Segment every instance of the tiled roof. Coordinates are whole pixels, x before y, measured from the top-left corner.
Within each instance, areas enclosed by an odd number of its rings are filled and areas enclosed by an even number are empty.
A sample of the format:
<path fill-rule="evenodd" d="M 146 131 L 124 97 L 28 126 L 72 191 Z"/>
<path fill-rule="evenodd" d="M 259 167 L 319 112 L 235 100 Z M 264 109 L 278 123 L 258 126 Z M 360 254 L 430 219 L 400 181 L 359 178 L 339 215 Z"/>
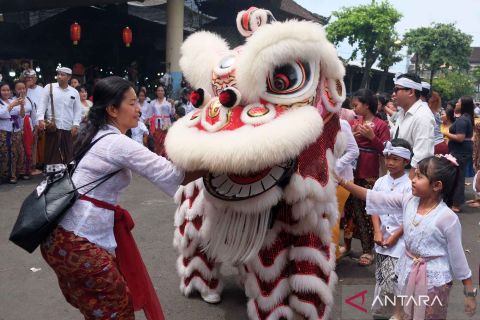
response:
<path fill-rule="evenodd" d="M 469 63 L 480 63 L 480 47 L 472 47 L 472 51 L 471 55 L 469 59 Z"/>
<path fill-rule="evenodd" d="M 311 12 L 298 4 L 295 1 L 291 0 L 281 0 L 280 9 L 281 10 L 304 19 L 314 21 L 322 24 L 326 24 L 328 21 L 330 19 Z"/>

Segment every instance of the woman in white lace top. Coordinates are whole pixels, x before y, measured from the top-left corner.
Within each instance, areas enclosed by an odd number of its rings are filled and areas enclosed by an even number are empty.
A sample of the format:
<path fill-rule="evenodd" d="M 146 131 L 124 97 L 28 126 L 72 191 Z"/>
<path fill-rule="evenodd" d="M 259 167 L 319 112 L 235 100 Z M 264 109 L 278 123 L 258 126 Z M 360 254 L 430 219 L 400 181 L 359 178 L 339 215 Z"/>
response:
<path fill-rule="evenodd" d="M 133 227 L 133 222 L 128 212 L 117 205 L 121 194 L 131 181 L 132 171 L 143 176 L 168 195 L 172 196 L 180 184 L 198 178 L 198 174 L 189 174 L 186 179 L 184 172 L 164 158 L 157 155 L 125 135 L 126 131 L 137 126 L 140 114 L 140 110 L 135 92 L 129 82 L 119 77 L 109 77 L 99 81 L 94 88 L 94 104 L 89 111 L 87 125 L 78 138 L 75 150 L 79 152 L 96 140 L 102 138 L 85 154 L 71 178 L 78 188 L 116 171 L 111 178 L 99 185 L 91 192 L 86 192 L 95 184 L 78 189 L 81 196 L 65 214 L 59 225 L 41 247 L 42 255 L 57 275 L 62 292 L 69 303 L 80 310 L 86 319 L 134 319 L 134 310 L 144 309 L 148 319 L 163 319 L 159 302 L 130 232 Z"/>
<path fill-rule="evenodd" d="M 476 305 L 476 291 L 473 287 L 470 269 L 463 249 L 461 237 L 461 227 L 458 217 L 447 205 L 458 171 L 458 165 L 452 155 L 430 157 L 420 161 L 412 181 L 412 194 L 388 193 L 369 190 L 344 181 L 340 179 L 339 183 L 356 196 L 366 200 L 367 212 L 374 212 L 387 212 L 389 207 L 393 210 L 402 209 L 403 214 L 405 249 L 398 262 L 396 272 L 398 276 L 398 295 L 406 296 L 402 304 L 405 315 L 401 315 L 398 308 L 396 316 L 399 320 L 403 316 L 407 319 L 446 319 L 448 306 L 448 297 L 453 279 L 460 280 L 464 283 L 465 301 L 465 311 L 470 317 L 475 313 Z"/>

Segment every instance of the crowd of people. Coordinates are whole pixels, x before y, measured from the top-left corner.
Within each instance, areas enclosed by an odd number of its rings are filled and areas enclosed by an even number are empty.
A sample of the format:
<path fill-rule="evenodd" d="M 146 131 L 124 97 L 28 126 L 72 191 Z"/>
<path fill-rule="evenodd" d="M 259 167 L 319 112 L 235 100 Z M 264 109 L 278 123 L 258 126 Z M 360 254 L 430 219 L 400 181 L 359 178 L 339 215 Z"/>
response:
<path fill-rule="evenodd" d="M 37 84 L 37 73 L 31 69 L 26 69 L 14 83 L 0 82 L 0 183 L 8 183 L 15 184 L 19 180 L 29 180 L 31 176 L 40 174 L 47 164 L 67 163 L 72 159 L 74 142 L 80 129 L 86 126 L 89 111 L 93 105 L 91 92 L 80 82 L 78 78 L 72 77 L 72 69 L 60 66 L 57 70 L 57 82 L 48 84 L 43 87 Z M 190 88 L 182 88 L 180 100 L 175 101 L 166 97 L 164 88 L 160 85 L 154 90 L 155 97 L 151 100 L 145 87 L 140 87 L 137 92 L 137 101 L 141 109 L 141 117 L 138 122 L 138 126 L 128 131 L 126 135 L 160 155 L 165 155 L 163 144 L 168 128 L 174 121 L 193 110 L 193 106 L 189 100 Z"/>
<path fill-rule="evenodd" d="M 368 266 L 375 262 L 376 296 L 392 298 L 398 294 L 410 296 L 429 295 L 430 301 L 437 296 L 442 303 L 419 307 L 412 305 L 402 308 L 375 303 L 371 309 L 375 317 L 390 319 L 446 319 L 448 306 L 448 295 L 454 279 L 462 281 L 465 287 L 465 311 L 470 315 L 474 313 L 476 292 L 473 288 L 471 278 L 472 274 L 465 256 L 461 239 L 462 233 L 458 215 L 465 203 L 465 176 L 472 176 L 473 168 L 480 170 L 477 147 L 480 143 L 480 122 L 475 119 L 480 108 L 475 107 L 472 97 L 464 96 L 444 107 L 439 94 L 415 74 L 402 74 L 395 77 L 393 95 L 388 98 L 366 89 L 357 90 L 344 104 L 340 116 L 349 126 L 341 125 L 347 139 L 347 150 L 337 163 L 336 172 L 339 183 L 337 194 L 341 218 L 333 231 L 337 247 L 337 258 L 341 259 L 351 254 L 352 238 L 360 239 L 362 251 L 358 263 L 362 266 Z M 338 245 L 341 225 L 344 229 L 344 246 Z M 472 207 L 479 207 L 479 200 L 472 200 L 467 204 Z M 428 269 L 422 270 L 428 260 Z"/>
<path fill-rule="evenodd" d="M 341 111 L 341 129 L 347 140 L 347 150 L 337 162 L 335 170 L 338 181 L 337 196 L 341 217 L 333 231 L 338 260 L 351 255 L 353 238 L 361 240 L 362 253 L 358 262 L 362 266 L 376 265 L 376 295 L 417 294 L 436 295 L 445 303 L 420 309 L 416 307 L 404 310 L 411 318 L 423 312 L 427 319 L 445 319 L 448 306 L 448 295 L 453 279 L 463 280 L 465 288 L 467 314 L 475 311 L 475 302 L 470 270 L 462 247 L 460 222 L 457 216 L 465 202 L 465 178 L 480 168 L 480 121 L 475 120 L 480 113 L 471 97 L 462 97 L 444 107 L 439 94 L 415 74 L 402 74 L 395 78 L 395 87 L 391 97 L 375 94 L 367 89 L 361 89 L 346 100 Z M 170 196 L 182 181 L 191 181 L 195 174 L 185 179 L 185 173 L 163 158 L 165 154 L 164 141 L 171 123 L 195 109 L 189 100 L 190 89 L 183 89 L 181 99 L 176 102 L 165 96 L 165 89 L 158 85 L 151 100 L 145 87 L 136 90 L 125 80 L 115 76 L 99 81 L 95 88 L 93 105 L 88 89 L 71 76 L 73 70 L 60 66 L 57 70 L 57 82 L 40 87 L 36 83 L 35 71 L 27 69 L 13 85 L 0 83 L 0 174 L 3 182 L 16 183 L 18 179 L 28 179 L 50 164 L 67 163 L 74 157 L 75 150 L 84 147 L 103 133 L 112 134 L 96 145 L 108 159 L 104 159 L 93 153 L 81 162 L 73 181 L 81 186 L 85 179 L 100 176 L 115 169 L 126 168 L 145 176 Z M 58 254 L 64 248 L 73 246 L 78 249 L 64 251 L 72 255 L 100 247 L 114 250 L 116 245 L 108 203 L 115 202 L 119 192 L 131 181 L 128 175 L 120 174 L 74 205 L 42 248 L 42 254 L 56 272 L 67 300 L 79 308 L 84 314 L 95 311 L 106 312 L 101 304 L 90 306 L 82 303 L 89 294 L 64 287 L 72 281 L 64 272 L 74 268 L 89 273 L 83 266 L 70 266 L 65 269 Z M 110 297 L 123 305 L 116 309 L 130 319 L 133 314 L 133 303 L 127 292 L 127 285 L 116 270 L 117 287 Z M 95 272 L 104 268 L 116 268 L 114 261 L 100 250 L 94 256 L 82 255 Z M 374 315 L 397 318 L 400 311 L 374 306 Z M 94 227 L 83 224 L 85 214 L 101 217 L 103 222 Z M 344 245 L 340 246 L 340 228 L 344 229 Z M 428 270 L 420 273 L 426 258 L 429 262 Z M 480 200 L 476 199 L 467 204 L 479 208 Z"/>

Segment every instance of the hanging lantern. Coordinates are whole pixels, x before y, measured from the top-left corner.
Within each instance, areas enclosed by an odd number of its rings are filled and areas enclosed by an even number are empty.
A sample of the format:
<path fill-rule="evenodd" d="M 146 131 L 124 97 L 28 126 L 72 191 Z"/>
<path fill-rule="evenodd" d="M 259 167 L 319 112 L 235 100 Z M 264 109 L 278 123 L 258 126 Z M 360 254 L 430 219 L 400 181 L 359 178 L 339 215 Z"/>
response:
<path fill-rule="evenodd" d="M 130 28 L 129 27 L 125 27 L 122 31 L 122 37 L 123 41 L 126 46 L 126 47 L 130 47 L 130 45 L 132 42 L 132 32 Z"/>
<path fill-rule="evenodd" d="M 81 37 L 81 26 L 76 22 L 74 22 L 70 27 L 70 34 L 71 40 L 72 40 L 74 45 L 77 45 Z"/>

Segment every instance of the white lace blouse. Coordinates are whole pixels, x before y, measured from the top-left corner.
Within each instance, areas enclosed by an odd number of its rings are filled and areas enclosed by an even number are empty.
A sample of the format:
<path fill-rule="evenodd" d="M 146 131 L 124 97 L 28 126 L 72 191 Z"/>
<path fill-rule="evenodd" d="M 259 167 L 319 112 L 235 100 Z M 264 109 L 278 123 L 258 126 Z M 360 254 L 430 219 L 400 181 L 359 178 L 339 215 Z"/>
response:
<path fill-rule="evenodd" d="M 419 203 L 419 198 L 410 194 L 392 193 L 386 193 L 369 190 L 367 194 L 366 208 L 367 212 L 375 212 L 380 215 L 390 209 L 394 210 L 399 208 L 403 210 L 404 236 L 405 248 L 414 255 L 420 257 L 437 257 L 427 262 L 427 284 L 428 288 L 441 286 L 455 279 L 460 280 L 468 279 L 472 274 L 467 261 L 462 244 L 462 234 L 460 222 L 457 216 L 443 201 L 428 214 L 423 216 L 416 213 Z M 413 265 L 413 260 L 403 253 L 398 260 L 396 272 L 398 276 L 398 288 L 400 293 L 404 293 L 408 281 L 408 277 Z M 415 227 L 411 221 L 421 222 Z"/>
<path fill-rule="evenodd" d="M 109 132 L 117 133 L 105 137 L 92 147 L 80 162 L 72 178 L 75 185 L 79 187 L 104 176 L 109 173 L 122 169 L 121 171 L 92 191 L 87 194 L 88 196 L 114 205 L 118 203 L 121 192 L 129 185 L 132 175 L 131 170 L 143 176 L 168 195 L 173 196 L 184 177 L 184 172 L 162 157 L 157 155 L 120 132 L 116 127 L 109 126 L 104 130 L 100 130 L 94 140 Z M 112 252 L 116 249 L 116 243 L 113 232 L 114 218 L 113 211 L 96 207 L 90 202 L 79 200 L 67 212 L 60 223 L 63 228 L 83 237 L 105 249 Z M 89 186 L 78 190 L 82 195 L 93 186 Z"/>

